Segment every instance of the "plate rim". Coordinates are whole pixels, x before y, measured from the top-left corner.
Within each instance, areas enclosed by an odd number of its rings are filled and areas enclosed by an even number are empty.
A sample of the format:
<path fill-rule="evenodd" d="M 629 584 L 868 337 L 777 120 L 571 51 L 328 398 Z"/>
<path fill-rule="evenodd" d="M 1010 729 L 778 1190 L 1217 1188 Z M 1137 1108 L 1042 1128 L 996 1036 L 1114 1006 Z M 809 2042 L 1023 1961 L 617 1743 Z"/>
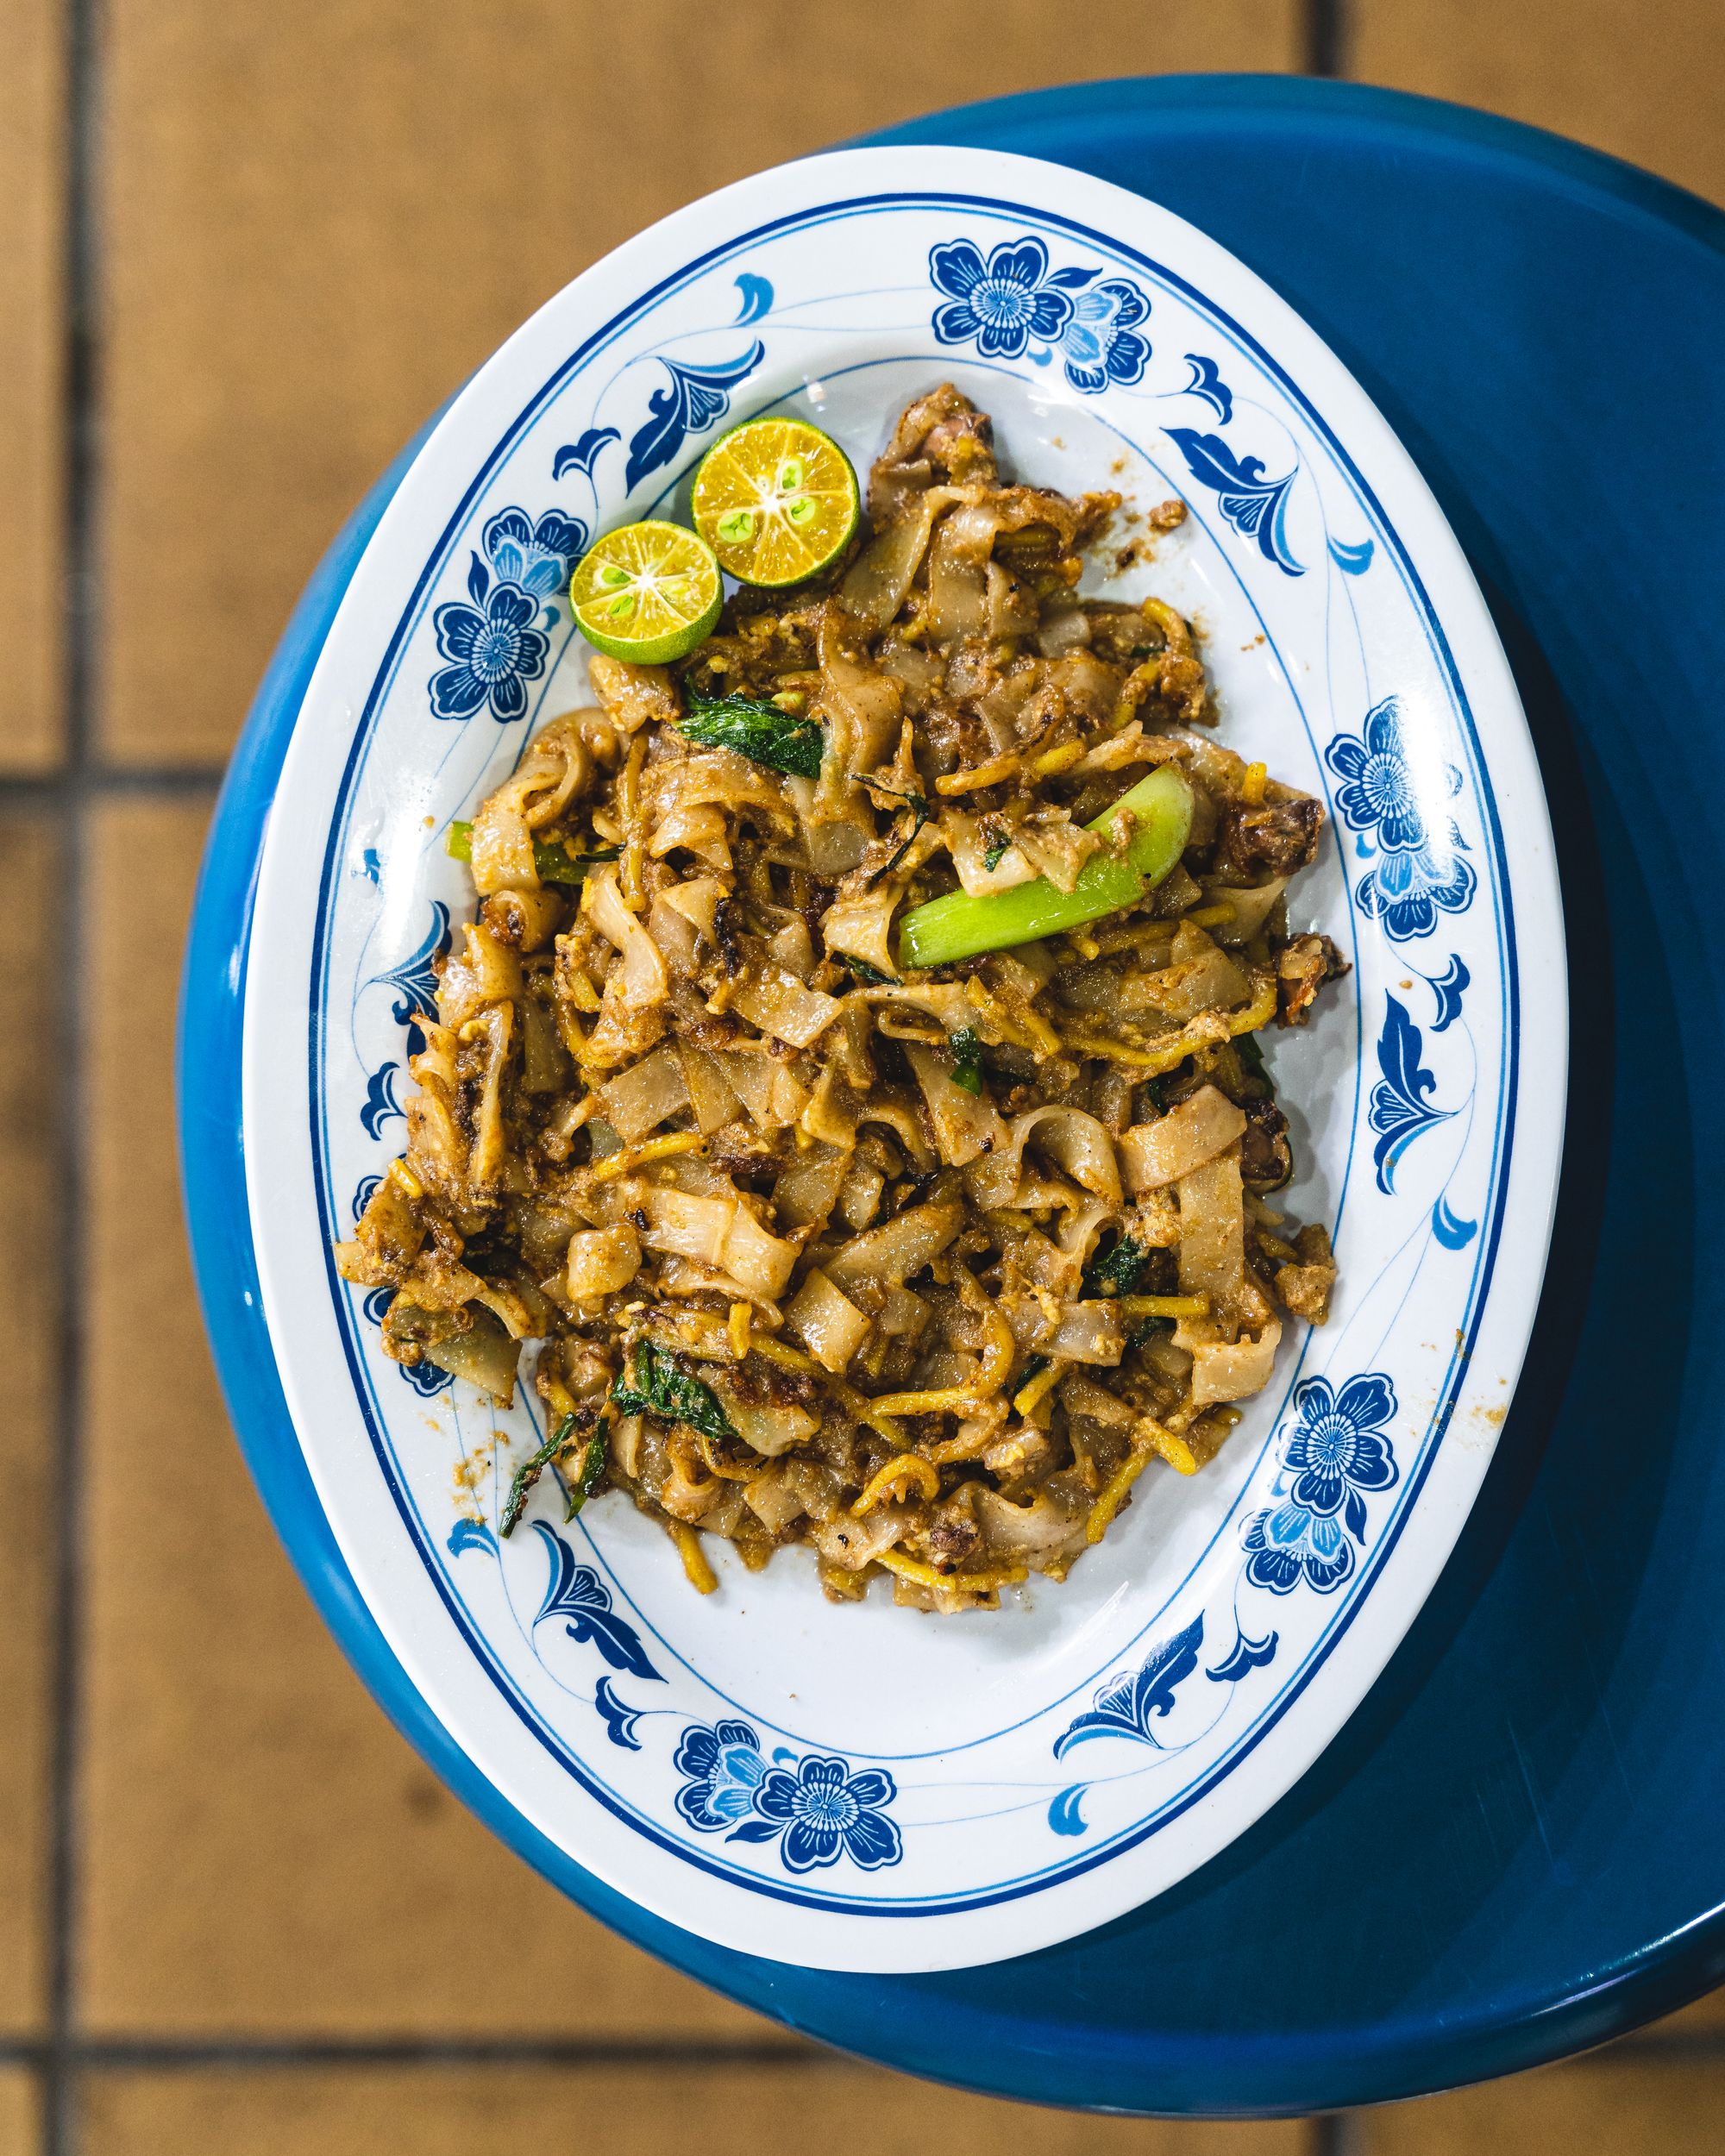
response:
<path fill-rule="evenodd" d="M 1508 1223 L 1543 1262 L 1556 1194 L 1559 1116 L 1530 1125 L 1517 1114 L 1517 1088 L 1538 1077 L 1528 1098 L 1561 1108 L 1566 1035 L 1561 968 L 1536 991 L 1516 985 L 1527 920 L 1544 910 L 1551 946 L 1561 950 L 1561 910 L 1543 793 L 1514 681 L 1473 577 L 1421 474 L 1362 387 L 1314 329 L 1226 248 L 1161 205 L 1060 166 L 992 151 L 841 151 L 755 176 L 665 219 L 576 280 L 599 316 L 620 291 L 622 308 L 586 335 L 581 351 L 608 342 L 645 300 L 751 238 L 836 206 L 820 187 L 858 177 L 857 212 L 896 207 L 894 198 L 1021 212 L 1114 247 L 1177 285 L 1199 274 L 1232 288 L 1226 307 L 1207 289 L 1195 295 L 1277 379 L 1346 470 L 1392 542 L 1448 683 L 1480 778 L 1480 799 L 1499 868 L 1498 923 L 1511 1012 L 1545 999 L 1549 1038 L 1515 1018 L 1500 1131 L 1505 1141 L 1465 1350 L 1453 1363 L 1407 1501 L 1327 1642 L 1278 1695 L 1247 1749 L 1266 1745 L 1257 1776 L 1183 1830 L 1172 1867 L 1144 1827 L 1095 1862 L 1076 1863 L 1034 1890 L 978 1894 L 957 1908 L 919 1911 L 915 1927 L 883 1921 L 911 1912 L 855 1899 L 798 1913 L 799 1939 L 775 1938 L 773 1951 L 804 1967 L 903 1972 L 968 1966 L 1056 1943 L 1142 1904 L 1244 1833 L 1336 1737 L 1424 1603 L 1477 1494 L 1492 1447 L 1482 1445 L 1465 1466 L 1442 1439 L 1469 1384 L 1467 1357 L 1491 1343 L 1489 1367 L 1513 1388 L 1537 1305 L 1538 1277 L 1495 1272 L 1500 1238 Z M 468 1658 L 492 1659 L 434 1570 L 430 1585 L 467 1645 L 459 1670 L 437 1648 L 443 1619 L 417 1590 L 380 1592 L 396 1523 L 374 1518 L 361 1531 L 352 1494 L 329 1508 L 351 1570 L 404 1662 L 451 1725 L 478 1743 L 506 1792 L 529 1775 L 511 1726 L 465 1695 Z M 665 1915 L 691 1908 L 686 1874 L 667 1892 L 653 1875 L 658 1863 L 582 1810 L 579 1842 L 617 1886 Z M 716 1879 L 716 1896 L 697 1885 L 698 1928 L 733 1946 L 749 1943 L 756 1915 L 727 1908 L 731 1896 L 801 1900 L 764 1882 Z M 466 443 L 450 450 L 448 471 L 428 475 L 445 506 L 457 481 L 464 505 L 479 484 Z M 267 849 L 260 873 L 265 923 L 292 908 Z M 1226 1781 L 1234 1761 L 1182 1796 L 1174 1811 L 1187 1814 Z M 289 1401 L 307 1378 L 304 1357 L 279 1363 Z M 505 442 L 551 392 L 569 360 L 530 398 Z M 484 408 L 472 383 L 445 422 L 453 444 L 468 398 Z M 576 1774 L 588 1798 L 623 1818 L 587 1771 Z M 543 310 L 494 354 L 488 368 L 544 323 Z M 493 1679 L 508 1707 L 545 1744 L 509 1685 Z M 1499 794 L 1516 805 L 1517 835 L 1505 841 Z M 274 1295 L 268 1250 L 258 1251 L 267 1313 Z M 697 1853 L 675 1846 L 678 1863 L 706 1871 Z M 313 1479 L 324 1490 L 323 1461 L 308 1445 Z M 263 1082 L 248 1056 L 247 1098 Z M 500 442 L 486 452 L 481 479 L 504 453 Z M 1353 1626 L 1368 1598 L 1377 1623 Z M 519 391 L 505 375 L 505 410 Z M 568 289 L 548 304 L 568 311 Z M 479 430 L 495 437 L 495 411 Z M 1492 711 L 1483 738 L 1477 712 Z"/>

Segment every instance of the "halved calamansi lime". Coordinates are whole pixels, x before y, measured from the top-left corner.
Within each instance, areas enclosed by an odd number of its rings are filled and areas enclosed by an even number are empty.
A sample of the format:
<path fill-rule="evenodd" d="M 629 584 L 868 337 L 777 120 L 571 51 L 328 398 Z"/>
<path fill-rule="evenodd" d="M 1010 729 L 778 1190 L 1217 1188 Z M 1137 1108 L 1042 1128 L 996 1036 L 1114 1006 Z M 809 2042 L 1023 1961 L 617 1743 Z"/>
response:
<path fill-rule="evenodd" d="M 574 573 L 570 597 L 575 623 L 591 644 L 608 656 L 646 665 L 666 664 L 687 655 L 713 630 L 724 599 L 718 564 L 707 543 L 687 528 L 660 521 L 647 521 L 619 528 L 599 539 L 580 561 Z"/>
<path fill-rule="evenodd" d="M 694 482 L 693 505 L 695 525 L 729 574 L 756 586 L 782 587 L 806 580 L 831 562 L 847 545 L 859 519 L 860 502 L 856 473 L 842 449 L 828 436 L 802 420 L 764 417 L 745 423 L 724 435 L 706 454 Z"/>

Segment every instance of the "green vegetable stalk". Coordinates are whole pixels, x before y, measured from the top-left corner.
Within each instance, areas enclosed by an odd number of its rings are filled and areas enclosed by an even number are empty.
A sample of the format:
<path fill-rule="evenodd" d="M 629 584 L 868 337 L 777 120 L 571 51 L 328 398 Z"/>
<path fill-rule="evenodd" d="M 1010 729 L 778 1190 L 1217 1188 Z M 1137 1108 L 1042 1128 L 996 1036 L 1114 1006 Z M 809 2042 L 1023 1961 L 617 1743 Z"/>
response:
<path fill-rule="evenodd" d="M 1084 863 L 1071 893 L 1063 893 L 1041 877 L 1004 892 L 976 896 L 958 891 L 913 909 L 900 923 L 898 956 L 900 968 L 929 968 L 1030 942 L 1092 921 L 1135 903 L 1165 878 L 1181 859 L 1190 830 L 1194 803 L 1189 785 L 1176 766 L 1162 765 L 1091 823 L 1089 828 L 1108 836 L 1123 814 L 1132 817 L 1132 833 L 1122 853 L 1098 852 Z"/>
<path fill-rule="evenodd" d="M 619 858 L 620 848 L 601 848 L 588 855 L 574 856 L 560 844 L 535 838 L 533 844 L 535 868 L 543 883 L 579 884 L 583 879 L 589 867 Z M 449 824 L 445 849 L 450 857 L 466 862 L 471 862 L 472 823 L 457 819 Z"/>

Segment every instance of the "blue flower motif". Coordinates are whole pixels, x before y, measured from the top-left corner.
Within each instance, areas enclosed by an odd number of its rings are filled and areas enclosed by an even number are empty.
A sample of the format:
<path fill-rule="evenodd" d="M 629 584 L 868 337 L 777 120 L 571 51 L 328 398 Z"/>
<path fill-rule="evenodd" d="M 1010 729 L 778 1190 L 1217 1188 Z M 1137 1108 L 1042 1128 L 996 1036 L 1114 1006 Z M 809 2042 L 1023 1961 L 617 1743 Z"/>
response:
<path fill-rule="evenodd" d="M 1097 393 L 1112 381 L 1130 385 L 1140 379 L 1151 349 L 1148 340 L 1135 330 L 1149 311 L 1149 302 L 1137 286 L 1126 280 L 1113 279 L 1078 295 L 1072 304 L 1072 314 L 1058 342 L 1065 357 L 1064 372 L 1070 385 L 1084 393 Z"/>
<path fill-rule="evenodd" d="M 1297 1505 L 1286 1503 L 1256 1514 L 1247 1524 L 1243 1545 L 1251 1554 L 1245 1570 L 1247 1581 L 1278 1595 L 1289 1594 L 1304 1577 L 1317 1593 L 1332 1592 L 1351 1576 L 1356 1564 L 1353 1547 L 1339 1520 L 1314 1514 Z"/>
<path fill-rule="evenodd" d="M 1380 1432 L 1396 1413 L 1396 1396 L 1388 1377 L 1376 1372 L 1350 1379 L 1338 1396 L 1325 1377 L 1308 1378 L 1295 1391 L 1295 1404 L 1299 1420 L 1284 1447 L 1283 1463 L 1293 1480 L 1291 1494 L 1295 1502 L 1324 1516 L 1337 1513 L 1351 1491 L 1378 1491 L 1393 1486 L 1398 1475 L 1389 1445 Z"/>
<path fill-rule="evenodd" d="M 434 620 L 438 651 L 450 663 L 433 675 L 430 686 L 432 711 L 438 718 L 466 720 L 486 705 L 499 724 L 523 717 L 528 706 L 524 681 L 536 679 L 546 668 L 548 636 L 533 625 L 539 611 L 537 599 L 509 582 L 499 582 L 480 607 L 448 602 L 436 609 Z"/>
<path fill-rule="evenodd" d="M 561 593 L 572 574 L 575 561 L 586 548 L 588 534 L 583 523 L 556 510 L 547 511 L 534 523 L 518 508 L 508 508 L 491 518 L 482 530 L 481 546 L 499 579 L 543 599 Z"/>
<path fill-rule="evenodd" d="M 995 247 L 986 263 L 974 242 L 962 239 L 933 247 L 929 257 L 932 281 L 950 298 L 932 317 L 934 334 L 942 343 L 957 344 L 975 341 L 983 357 L 1019 358 L 1032 335 L 1050 345 L 1059 341 L 1073 314 L 1073 301 L 1067 291 L 1048 279 L 1048 254 L 1042 241 L 1032 235 Z"/>
<path fill-rule="evenodd" d="M 853 1777 L 842 1759 L 811 1754 L 799 1763 L 794 1772 L 778 1767 L 768 1771 L 754 1796 L 754 1809 L 766 1820 L 785 1823 L 781 1853 L 787 1869 L 797 1873 L 831 1865 L 845 1853 L 862 1869 L 873 1870 L 898 1863 L 903 1852 L 900 1830 L 881 1809 L 896 1796 L 895 1785 L 890 1775 L 871 1769 Z"/>
<path fill-rule="evenodd" d="M 706 1833 L 735 1827 L 751 1814 L 756 1793 L 768 1771 L 756 1733 L 749 1724 L 740 1720 L 722 1720 L 713 1727 L 690 1726 L 684 1733 L 672 1762 L 676 1771 L 687 1778 L 674 1799 L 677 1810 L 691 1825 Z"/>
<path fill-rule="evenodd" d="M 1390 1444 L 1382 1432 L 1398 1410 L 1393 1385 L 1382 1373 L 1366 1373 L 1349 1380 L 1338 1395 L 1327 1378 L 1308 1378 L 1295 1392 L 1295 1423 L 1281 1441 L 1282 1469 L 1292 1482 L 1286 1501 L 1257 1513 L 1246 1523 L 1243 1540 L 1250 1557 L 1245 1573 L 1249 1583 L 1283 1595 L 1304 1580 L 1318 1593 L 1332 1592 L 1353 1574 L 1357 1545 L 1365 1542 L 1367 1517 L 1363 1494 L 1392 1488 L 1399 1476 Z"/>
<path fill-rule="evenodd" d="M 1380 856 L 1356 888 L 1357 900 L 1369 918 L 1381 918 L 1392 941 L 1432 933 L 1440 911 L 1464 912 L 1471 901 L 1477 880 L 1458 829 L 1446 815 L 1441 835 L 1431 827 L 1429 799 L 1421 797 L 1403 739 L 1399 700 L 1390 695 L 1368 711 L 1359 736 L 1339 733 L 1325 749 L 1325 761 L 1340 781 L 1335 805 L 1351 830 L 1373 837 Z M 1452 766 L 1444 765 L 1445 784 L 1451 798 L 1460 791 L 1463 775 Z"/>

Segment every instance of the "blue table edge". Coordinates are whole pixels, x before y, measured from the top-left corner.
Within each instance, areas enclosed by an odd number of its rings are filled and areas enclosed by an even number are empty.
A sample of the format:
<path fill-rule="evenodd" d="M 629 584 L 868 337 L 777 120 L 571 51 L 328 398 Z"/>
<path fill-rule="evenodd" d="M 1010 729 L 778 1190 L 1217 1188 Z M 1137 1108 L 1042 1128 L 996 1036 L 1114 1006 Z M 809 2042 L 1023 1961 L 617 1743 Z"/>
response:
<path fill-rule="evenodd" d="M 317 1496 L 289 1414 L 264 1317 L 245 1189 L 240 1076 L 248 943 L 270 805 L 310 676 L 342 596 L 376 525 L 441 412 L 397 456 L 338 535 L 305 588 L 260 683 L 221 788 L 198 880 L 182 978 L 176 1065 L 182 1190 L 198 1295 L 229 1414 L 260 1496 L 313 1602 L 372 1696 L 445 1784 L 515 1852 L 612 1930 L 714 1989 L 801 2032 L 932 2078 L 1018 2100 L 1164 2115 L 1290 2115 L 1397 2099 L 1531 2067 L 1613 2037 L 1677 2008 L 1707 1988 L 1725 1948 L 1725 1916 L 1709 1917 L 1653 1943 L 1529 2017 L 1383 2024 L 1374 2039 L 1332 2055 L 1307 2040 L 1288 2047 L 1286 2094 L 1262 2103 L 1218 2100 L 1213 2091 L 1228 2079 L 1228 2048 L 1214 2039 L 1191 2039 L 1188 2076 L 1171 2074 L 1165 2057 L 1150 2085 L 1094 2101 L 1031 2047 L 994 2053 L 985 2080 L 926 2047 L 925 2002 L 906 1991 L 901 2047 L 860 2046 L 798 2002 L 811 1972 L 734 1953 L 652 1915 L 585 1871 L 505 1801 L 431 1714 L 386 1643 L 352 1579 Z M 1538 166 L 1566 185 L 1677 228 L 1712 249 L 1725 253 L 1725 216 L 1695 196 L 1613 158 L 1533 128 L 1407 93 L 1280 76 L 1126 78 L 999 99 L 934 116 L 866 139 L 878 142 L 963 141 L 1055 98 L 1071 113 L 1127 107 L 1199 123 L 1211 111 L 1272 113 L 1296 124 L 1317 116 L 1348 122 L 1438 134 Z M 1131 2037 L 1113 2033 L 1105 2043 L 1120 2080 L 1134 2080 Z M 1278 2051 L 1282 2041 L 1241 2032 L 1240 2043 Z M 1110 2080 L 1091 2054 L 1092 2080 Z"/>

